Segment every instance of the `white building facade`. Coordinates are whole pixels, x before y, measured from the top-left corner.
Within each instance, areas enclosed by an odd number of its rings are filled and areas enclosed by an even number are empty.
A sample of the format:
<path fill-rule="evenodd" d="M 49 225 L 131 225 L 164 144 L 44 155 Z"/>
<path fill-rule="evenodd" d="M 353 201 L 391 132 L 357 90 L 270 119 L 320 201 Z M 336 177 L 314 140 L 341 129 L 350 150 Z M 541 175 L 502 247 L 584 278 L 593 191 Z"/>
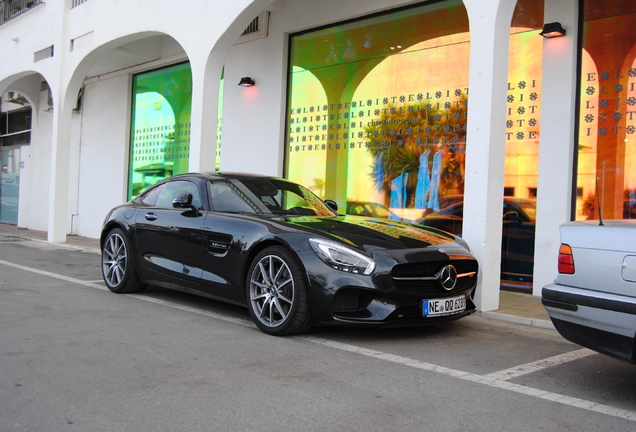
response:
<path fill-rule="evenodd" d="M 374 201 L 409 221 L 436 209 L 443 197 L 462 196 L 462 234 L 481 264 L 477 304 L 481 310 L 497 309 L 502 277 L 502 203 L 504 196 L 532 200 L 533 236 L 530 278 L 518 277 L 521 288 L 538 296 L 541 287 L 555 278 L 560 223 L 582 217 L 586 193 L 591 192 L 590 179 L 603 178 L 602 188 L 622 197 L 608 207 L 610 213 L 623 205 L 623 189 L 629 189 L 629 146 L 633 49 L 611 61 L 618 67 L 589 69 L 597 57 L 583 33 L 584 24 L 593 30 L 595 4 L 605 5 L 599 16 L 635 16 L 631 2 L 579 0 L 459 0 L 437 1 L 371 0 L 243 0 L 223 1 L 195 0 L 180 5 L 160 0 L 67 0 L 43 1 L 3 0 L 0 12 L 0 109 L 6 126 L 2 129 L 4 222 L 48 233 L 49 242 L 65 242 L 67 233 L 98 238 L 103 218 L 112 207 L 127 200 L 157 178 L 188 171 L 240 171 L 282 176 L 308 185 L 323 198 L 333 198 L 344 208 L 350 201 Z M 599 160 L 587 163 L 581 149 L 599 148 L 613 133 L 621 143 L 601 173 Z M 426 155 L 427 205 L 419 206 L 415 172 L 422 179 L 422 164 L 411 169 L 411 160 L 421 161 Z M 566 31 L 565 37 L 543 38 L 539 35 L 545 23 L 559 22 Z M 409 176 L 395 193 L 397 156 L 411 158 L 398 168 Z M 383 177 L 372 187 L 373 162 L 383 160 Z M 582 166 L 593 165 L 589 178 L 581 178 Z M 256 83 L 248 88 L 237 85 L 246 76 Z M 611 100 L 601 96 L 606 89 L 617 94 Z M 613 107 L 614 117 L 602 111 L 601 105 Z M 161 81 L 161 89 L 147 90 Z"/>

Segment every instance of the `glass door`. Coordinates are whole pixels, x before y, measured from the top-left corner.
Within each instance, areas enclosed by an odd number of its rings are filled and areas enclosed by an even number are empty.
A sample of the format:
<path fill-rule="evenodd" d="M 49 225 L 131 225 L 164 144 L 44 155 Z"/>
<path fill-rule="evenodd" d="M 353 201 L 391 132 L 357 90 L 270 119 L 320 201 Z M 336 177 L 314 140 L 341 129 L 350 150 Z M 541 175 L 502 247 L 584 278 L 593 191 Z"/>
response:
<path fill-rule="evenodd" d="M 17 225 L 18 221 L 19 176 L 20 148 L 8 150 L 2 150 L 2 169 L 0 177 L 0 223 L 4 223 Z"/>

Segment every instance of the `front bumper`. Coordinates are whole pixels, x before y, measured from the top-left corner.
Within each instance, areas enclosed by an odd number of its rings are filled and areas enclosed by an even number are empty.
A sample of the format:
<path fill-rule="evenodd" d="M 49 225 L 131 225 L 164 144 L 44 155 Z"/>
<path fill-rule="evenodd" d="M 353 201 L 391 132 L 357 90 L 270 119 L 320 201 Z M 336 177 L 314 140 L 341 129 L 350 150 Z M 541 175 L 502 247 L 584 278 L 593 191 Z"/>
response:
<path fill-rule="evenodd" d="M 557 331 L 566 339 L 572 342 L 618 359 L 632 363 L 636 363 L 636 298 L 599 292 L 556 284 L 549 284 L 542 289 L 542 301 Z"/>
<path fill-rule="evenodd" d="M 309 285 L 310 302 L 314 319 L 317 325 L 376 326 L 388 327 L 419 326 L 458 319 L 475 312 L 476 308 L 472 298 L 477 278 L 476 273 L 471 277 L 463 277 L 454 291 L 434 290 L 430 287 L 422 289 L 410 282 L 398 286 L 392 276 L 391 271 L 396 262 L 384 263 L 379 259 L 376 272 L 369 276 L 348 273 L 332 269 L 320 261 L 312 251 L 305 252 L 301 251 L 300 256 L 307 273 Z M 464 295 L 466 299 L 466 309 L 450 315 L 427 317 L 422 314 L 422 300 L 452 298 Z"/>

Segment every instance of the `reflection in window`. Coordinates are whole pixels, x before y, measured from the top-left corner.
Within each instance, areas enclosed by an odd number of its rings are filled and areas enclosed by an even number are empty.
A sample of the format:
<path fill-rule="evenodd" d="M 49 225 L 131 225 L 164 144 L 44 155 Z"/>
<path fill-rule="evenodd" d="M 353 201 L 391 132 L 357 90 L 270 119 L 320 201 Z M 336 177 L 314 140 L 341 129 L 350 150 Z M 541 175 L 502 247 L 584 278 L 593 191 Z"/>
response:
<path fill-rule="evenodd" d="M 129 181 L 129 198 L 134 197 L 151 185 L 167 177 L 189 171 L 189 153 L 192 85 L 191 69 L 188 62 L 173 66 L 137 75 L 133 79 L 133 103 L 131 131 Z"/>
<path fill-rule="evenodd" d="M 286 177 L 308 186 L 321 197 L 335 200 L 349 214 L 372 214 L 366 205 L 385 209 L 384 218 L 422 222 L 423 217 L 463 201 L 470 90 L 468 84 L 470 46 L 468 17 L 462 1 L 450 0 L 423 4 L 290 36 L 290 56 Z M 537 187 L 543 38 L 538 35 L 543 22 L 543 2 L 518 0 L 511 24 L 507 106 L 505 183 L 510 189 L 508 194 L 527 199 Z M 523 269 L 510 277 L 525 281 L 532 279 L 532 250 Z M 461 227 L 460 220 L 452 229 Z"/>
<path fill-rule="evenodd" d="M 467 15 L 462 1 L 451 0 L 393 12 L 293 36 L 291 45 L 290 94 L 288 138 L 287 177 L 306 185 L 323 197 L 336 200 L 341 208 L 346 208 L 346 202 L 364 202 L 390 208 L 396 212 L 385 211 L 388 217 L 414 220 L 427 206 L 438 207 L 439 198 L 446 194 L 463 194 L 463 165 L 465 150 L 467 67 L 469 51 Z M 416 202 L 416 195 L 426 197 Z"/>
<path fill-rule="evenodd" d="M 583 0 L 583 38 L 579 117 L 577 190 L 576 219 L 597 219 L 601 216 L 606 219 L 634 218 L 636 205 L 636 117 L 633 110 L 636 105 L 636 35 L 633 30 L 636 25 L 636 3 L 630 0 L 617 0 L 610 2 L 599 0 Z"/>
<path fill-rule="evenodd" d="M 174 199 L 180 196 L 188 194 L 192 195 L 192 205 L 200 209 L 201 205 L 200 194 L 195 184 L 188 181 L 174 181 L 164 184 L 160 191 L 155 205 L 156 207 L 173 208 L 172 204 Z"/>

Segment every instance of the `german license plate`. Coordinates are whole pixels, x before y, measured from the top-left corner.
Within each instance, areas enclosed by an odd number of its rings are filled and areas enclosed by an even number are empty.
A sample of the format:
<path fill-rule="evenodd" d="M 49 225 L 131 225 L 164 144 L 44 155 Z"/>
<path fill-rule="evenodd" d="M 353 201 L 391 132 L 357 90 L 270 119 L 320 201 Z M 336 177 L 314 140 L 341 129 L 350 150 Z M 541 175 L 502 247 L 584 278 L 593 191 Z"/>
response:
<path fill-rule="evenodd" d="M 466 307 L 466 296 L 462 294 L 462 296 L 446 298 L 425 300 L 422 301 L 422 311 L 423 315 L 429 317 L 451 315 L 465 311 Z"/>

